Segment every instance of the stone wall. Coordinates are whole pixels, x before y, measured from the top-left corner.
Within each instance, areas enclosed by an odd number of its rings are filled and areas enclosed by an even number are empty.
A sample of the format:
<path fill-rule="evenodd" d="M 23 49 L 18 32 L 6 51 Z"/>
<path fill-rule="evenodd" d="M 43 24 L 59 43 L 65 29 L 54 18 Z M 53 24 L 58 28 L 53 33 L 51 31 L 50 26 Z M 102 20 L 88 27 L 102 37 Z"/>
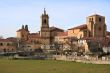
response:
<path fill-rule="evenodd" d="M 98 64 L 110 64 L 110 57 L 103 57 L 100 59 L 96 58 L 98 57 L 94 57 L 82 56 L 71 56 L 59 55 L 55 55 L 54 54 L 53 59 L 58 60 L 71 61 L 80 62 L 85 63 Z"/>

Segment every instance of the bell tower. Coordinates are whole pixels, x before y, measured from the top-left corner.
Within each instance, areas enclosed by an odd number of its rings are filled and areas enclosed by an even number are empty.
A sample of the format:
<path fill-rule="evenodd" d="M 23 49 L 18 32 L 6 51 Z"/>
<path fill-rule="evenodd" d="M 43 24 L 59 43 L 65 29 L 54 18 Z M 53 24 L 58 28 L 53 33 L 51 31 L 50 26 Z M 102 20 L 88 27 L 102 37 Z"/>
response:
<path fill-rule="evenodd" d="M 49 23 L 49 17 L 47 13 L 46 12 L 45 8 L 44 7 L 44 12 L 41 16 L 41 25 L 40 34 L 41 38 L 45 39 L 44 40 L 44 44 L 49 44 L 50 42 L 50 36 Z"/>
<path fill-rule="evenodd" d="M 106 29 L 107 31 L 105 21 L 105 17 L 97 14 L 94 14 L 94 15 L 87 17 L 87 26 L 90 33 L 90 37 L 99 37 L 97 38 L 101 37 L 105 37 L 106 35 Z"/>

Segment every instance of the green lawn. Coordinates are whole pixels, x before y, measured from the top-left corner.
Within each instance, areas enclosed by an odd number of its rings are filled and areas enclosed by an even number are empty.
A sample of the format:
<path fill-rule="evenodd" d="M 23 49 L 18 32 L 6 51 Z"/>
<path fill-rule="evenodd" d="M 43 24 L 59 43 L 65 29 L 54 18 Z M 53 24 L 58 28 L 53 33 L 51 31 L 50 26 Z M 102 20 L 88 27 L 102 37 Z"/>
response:
<path fill-rule="evenodd" d="M 46 60 L 10 60 L 0 59 L 0 73 L 110 73 L 110 65 L 99 65 L 91 64 L 87 64 L 72 62 L 62 61 Z"/>

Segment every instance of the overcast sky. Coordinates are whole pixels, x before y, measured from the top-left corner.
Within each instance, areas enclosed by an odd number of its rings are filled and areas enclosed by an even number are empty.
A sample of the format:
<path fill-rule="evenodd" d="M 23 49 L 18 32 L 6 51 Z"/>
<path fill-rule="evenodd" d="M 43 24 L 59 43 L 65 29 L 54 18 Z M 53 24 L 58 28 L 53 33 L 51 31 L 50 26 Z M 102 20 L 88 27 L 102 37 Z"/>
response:
<path fill-rule="evenodd" d="M 0 0 L 0 35 L 4 36 L 5 37 L 14 37 L 16 36 L 16 32 L 20 27 L 21 29 L 22 24 L 26 24 L 30 26 L 29 27 L 30 32 L 34 33 L 40 30 L 40 17 L 43 12 L 43 10 L 45 7 L 47 12 L 49 15 L 50 19 L 50 26 L 55 26 L 66 30 L 75 26 L 80 25 L 86 23 L 86 17 L 93 14 L 97 13 L 98 14 L 106 17 L 106 19 L 107 29 L 110 30 L 110 1 L 108 0 Z"/>

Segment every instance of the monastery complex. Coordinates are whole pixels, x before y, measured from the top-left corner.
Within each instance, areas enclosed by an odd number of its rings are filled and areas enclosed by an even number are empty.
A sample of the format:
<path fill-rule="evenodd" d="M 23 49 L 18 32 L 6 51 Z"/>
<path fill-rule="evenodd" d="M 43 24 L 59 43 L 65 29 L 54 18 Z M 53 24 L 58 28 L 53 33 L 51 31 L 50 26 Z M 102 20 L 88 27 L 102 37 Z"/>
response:
<path fill-rule="evenodd" d="M 28 28 L 28 25 L 24 25 L 16 31 L 16 37 L 12 38 L 2 39 L 1 37 L 0 42 L 0 53 L 5 52 L 16 52 L 17 50 L 22 51 L 34 51 L 38 49 L 42 49 L 44 51 L 48 52 L 52 52 L 54 50 L 62 51 L 66 50 L 70 50 L 75 52 L 90 53 L 97 53 L 101 52 L 108 47 L 110 47 L 110 32 L 107 31 L 107 25 L 105 21 L 105 17 L 100 15 L 96 14 L 89 16 L 86 17 L 86 23 L 79 26 L 73 27 L 66 30 L 61 29 L 63 28 L 54 27 L 50 27 L 49 24 L 49 15 L 47 14 L 45 8 L 44 11 L 40 18 L 41 18 L 41 26 L 39 32 L 35 33 L 31 33 Z"/>

